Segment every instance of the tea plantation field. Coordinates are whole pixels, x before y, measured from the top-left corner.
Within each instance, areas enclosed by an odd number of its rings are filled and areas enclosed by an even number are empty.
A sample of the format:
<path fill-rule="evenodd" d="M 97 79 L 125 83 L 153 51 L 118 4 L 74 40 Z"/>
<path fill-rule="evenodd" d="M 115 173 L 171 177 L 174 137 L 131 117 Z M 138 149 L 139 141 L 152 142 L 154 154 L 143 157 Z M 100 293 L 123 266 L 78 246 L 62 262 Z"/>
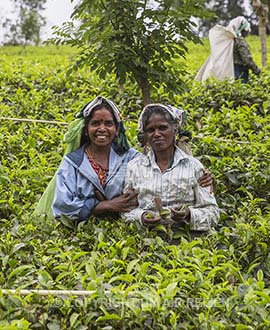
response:
<path fill-rule="evenodd" d="M 170 99 L 161 89 L 154 92 L 153 101 L 166 102 L 183 107 L 188 111 L 186 128 L 193 133 L 192 148 L 194 154 L 215 176 L 214 191 L 222 212 L 219 226 L 209 236 L 191 239 L 188 231 L 180 233 L 180 245 L 171 245 L 153 232 L 132 224 L 126 225 L 121 219 L 114 221 L 94 219 L 71 228 L 57 222 L 33 215 L 33 211 L 44 190 L 60 163 L 64 149 L 62 139 L 67 128 L 66 124 L 72 121 L 85 103 L 99 94 L 115 101 L 122 110 L 131 143 L 136 146 L 136 125 L 142 102 L 137 87 L 129 83 L 121 91 L 111 74 L 103 80 L 86 69 L 67 75 L 67 69 L 75 54 L 74 50 L 64 47 L 0 47 L 0 114 L 1 118 L 0 133 L 1 162 L 0 173 L 0 330 L 17 329 L 47 329 L 51 330 L 74 329 L 183 329 L 205 330 L 212 329 L 258 330 L 270 329 L 270 165 L 270 87 L 269 67 L 265 68 L 259 78 L 252 76 L 249 84 L 210 81 L 204 85 L 192 79 L 208 55 L 209 47 L 206 40 L 204 45 L 191 46 L 186 62 L 190 74 L 186 78 L 189 90 Z M 260 66 L 259 39 L 255 37 L 248 39 L 256 62 Z"/>

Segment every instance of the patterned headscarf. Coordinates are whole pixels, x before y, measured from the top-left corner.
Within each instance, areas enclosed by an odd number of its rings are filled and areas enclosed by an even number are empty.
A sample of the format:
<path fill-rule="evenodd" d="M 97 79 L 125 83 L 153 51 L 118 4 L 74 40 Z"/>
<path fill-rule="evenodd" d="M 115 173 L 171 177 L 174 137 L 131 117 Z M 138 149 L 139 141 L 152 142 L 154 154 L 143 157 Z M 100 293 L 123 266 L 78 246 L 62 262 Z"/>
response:
<path fill-rule="evenodd" d="M 244 16 L 239 16 L 235 18 L 229 23 L 228 27 L 233 29 L 233 30 L 238 37 L 242 35 L 242 32 L 243 30 L 249 32 L 251 31 L 250 24 Z"/>
<path fill-rule="evenodd" d="M 138 131 L 142 133 L 143 131 L 143 118 L 146 113 L 152 108 L 155 106 L 161 107 L 162 108 L 170 114 L 172 118 L 173 119 L 177 122 L 177 126 L 179 130 L 183 127 L 185 122 L 186 116 L 186 111 L 180 108 L 177 108 L 169 105 L 165 105 L 157 103 L 158 104 L 149 104 L 146 106 L 144 108 L 141 114 L 140 115 L 138 122 Z"/>
<path fill-rule="evenodd" d="M 116 120 L 119 125 L 119 130 L 117 140 L 114 144 L 114 148 L 117 151 L 123 150 L 121 151 L 123 152 L 129 149 L 129 145 L 125 133 L 125 129 L 122 120 L 120 112 L 118 108 L 115 103 L 110 100 L 100 96 L 97 96 L 96 98 L 85 105 L 77 116 L 77 117 L 69 126 L 68 132 L 64 136 L 64 141 L 67 145 L 65 153 L 68 153 L 75 150 L 80 147 L 81 137 L 82 132 L 84 125 L 84 119 L 90 116 L 91 112 L 99 105 L 103 103 L 107 103 L 110 107 Z"/>
<path fill-rule="evenodd" d="M 143 152 L 146 154 L 149 150 L 149 146 L 147 144 L 144 132 L 143 129 L 145 128 L 143 127 L 144 117 L 148 115 L 146 114 L 154 107 L 158 107 L 162 109 L 169 114 L 171 118 L 175 121 L 177 127 L 176 134 L 176 139 L 175 141 L 178 146 L 179 147 L 186 152 L 186 153 L 191 154 L 191 150 L 190 153 L 183 149 L 182 142 L 183 135 L 184 136 L 188 136 L 188 140 L 192 139 L 191 138 L 191 133 L 186 131 L 187 132 L 182 132 L 182 128 L 184 125 L 186 117 L 186 111 L 180 108 L 176 108 L 172 106 L 156 103 L 158 104 L 150 104 L 145 107 L 140 115 L 138 122 L 138 141 L 143 148 Z"/>
<path fill-rule="evenodd" d="M 83 116 L 83 118 L 89 117 L 92 111 L 96 106 L 100 105 L 104 102 L 108 104 L 111 108 L 115 117 L 116 120 L 119 124 L 122 120 L 121 115 L 119 110 L 115 103 L 110 100 L 100 96 L 97 96 L 96 98 L 85 105 L 81 111 L 79 115 L 79 116 Z"/>

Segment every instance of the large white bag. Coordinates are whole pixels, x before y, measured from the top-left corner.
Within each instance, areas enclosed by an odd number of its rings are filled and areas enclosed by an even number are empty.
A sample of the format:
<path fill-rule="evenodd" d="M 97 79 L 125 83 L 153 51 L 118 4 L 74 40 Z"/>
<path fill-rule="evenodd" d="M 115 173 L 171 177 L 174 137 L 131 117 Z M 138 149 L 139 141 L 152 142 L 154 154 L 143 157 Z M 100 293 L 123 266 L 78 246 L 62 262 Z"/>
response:
<path fill-rule="evenodd" d="M 234 78 L 233 52 L 234 39 L 236 36 L 232 27 L 224 27 L 220 25 L 215 25 L 209 32 L 209 39 L 211 51 L 211 54 L 202 66 L 199 71 L 195 78 L 197 80 L 204 81 L 211 76 L 220 80 Z"/>

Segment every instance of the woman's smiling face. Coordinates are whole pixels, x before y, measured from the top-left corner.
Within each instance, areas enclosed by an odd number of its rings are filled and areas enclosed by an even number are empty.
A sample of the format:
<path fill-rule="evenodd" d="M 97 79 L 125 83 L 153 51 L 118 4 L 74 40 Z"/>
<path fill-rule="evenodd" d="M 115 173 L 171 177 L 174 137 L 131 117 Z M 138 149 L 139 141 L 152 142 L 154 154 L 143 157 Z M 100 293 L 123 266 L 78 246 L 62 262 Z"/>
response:
<path fill-rule="evenodd" d="M 145 128 L 145 136 L 147 141 L 155 153 L 156 152 L 162 152 L 172 147 L 174 143 L 175 137 L 175 127 L 165 119 L 163 115 L 157 114 L 153 114 L 149 119 Z"/>
<path fill-rule="evenodd" d="M 88 124 L 87 129 L 88 133 L 91 143 L 91 145 L 99 147 L 103 147 L 111 145 L 112 142 L 118 132 L 113 115 L 109 110 L 104 107 L 94 111 L 93 115 Z"/>

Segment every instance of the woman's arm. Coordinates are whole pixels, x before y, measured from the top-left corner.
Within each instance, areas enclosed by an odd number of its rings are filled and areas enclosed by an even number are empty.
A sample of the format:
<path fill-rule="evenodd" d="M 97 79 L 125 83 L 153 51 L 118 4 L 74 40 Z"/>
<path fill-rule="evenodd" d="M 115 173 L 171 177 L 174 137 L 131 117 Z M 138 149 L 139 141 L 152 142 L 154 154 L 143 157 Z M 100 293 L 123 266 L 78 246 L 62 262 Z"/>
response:
<path fill-rule="evenodd" d="M 189 221 L 190 225 L 190 229 L 195 230 L 202 231 L 206 231 L 211 229 L 209 228 L 216 226 L 219 219 L 219 208 L 213 193 L 210 187 L 203 187 L 197 184 L 193 187 L 195 198 L 195 205 L 189 207 L 190 213 L 190 217 Z M 195 177 L 197 178 L 201 177 L 201 174 L 203 170 L 202 164 L 197 160 L 195 160 L 194 165 L 194 169 Z"/>
<path fill-rule="evenodd" d="M 238 38 L 235 40 L 236 46 L 237 51 L 241 58 L 243 65 L 244 66 L 249 68 L 255 73 L 253 74 L 258 74 L 260 73 L 260 69 L 259 68 L 254 61 L 251 53 L 250 48 L 245 38 L 241 37 L 242 38 Z"/>
<path fill-rule="evenodd" d="M 209 186 L 211 187 L 211 191 L 213 191 L 213 176 L 209 169 L 205 169 L 207 168 L 203 169 L 203 173 L 201 177 L 198 180 L 199 185 L 203 187 L 207 187 Z"/>
<path fill-rule="evenodd" d="M 203 231 L 207 231 L 216 226 L 218 222 L 219 218 L 219 209 L 214 196 L 211 192 L 209 187 L 204 188 L 198 185 L 198 188 L 196 194 L 196 206 L 189 206 L 190 214 L 190 219 L 189 221 L 190 225 L 190 229 L 194 230 Z"/>
<path fill-rule="evenodd" d="M 182 223 L 189 224 L 191 230 L 204 231 L 208 231 L 212 227 L 213 227 L 217 224 L 219 217 L 219 209 L 214 196 L 211 186 L 202 187 L 198 182 L 201 177 L 204 170 L 202 164 L 195 158 L 191 159 L 190 167 L 193 167 L 194 175 L 194 182 L 190 181 L 190 185 L 185 188 L 190 191 L 194 198 L 192 205 L 184 204 L 178 204 L 178 206 L 174 208 L 171 208 L 172 215 L 172 219 L 178 223 Z"/>
<path fill-rule="evenodd" d="M 131 210 L 127 211 L 122 211 L 122 216 L 126 221 L 127 222 L 132 222 L 137 221 L 141 223 L 142 225 L 141 219 L 142 213 L 146 211 L 145 210 L 138 207 L 138 201 L 136 207 Z M 134 191 L 133 182 L 134 178 L 133 177 L 133 171 L 130 165 L 129 166 L 128 164 L 124 182 L 124 187 L 123 192 L 124 194 L 131 190 L 132 191 Z"/>
<path fill-rule="evenodd" d="M 76 173 L 76 169 L 68 162 L 64 159 L 62 164 L 56 175 L 56 186 L 54 199 L 52 207 L 54 215 L 56 218 L 62 215 L 66 215 L 75 220 L 86 220 L 90 215 L 93 209 L 99 202 L 96 197 L 93 189 L 89 188 L 86 197 L 84 191 L 78 192 L 78 173 Z"/>
<path fill-rule="evenodd" d="M 123 194 L 110 200 L 106 200 L 102 194 L 98 191 L 96 191 L 96 196 L 99 201 L 99 203 L 94 207 L 93 212 L 92 210 L 93 215 L 98 215 L 107 212 L 128 212 L 135 208 L 138 204 L 137 199 L 137 195 L 138 194 L 131 190 Z"/>

